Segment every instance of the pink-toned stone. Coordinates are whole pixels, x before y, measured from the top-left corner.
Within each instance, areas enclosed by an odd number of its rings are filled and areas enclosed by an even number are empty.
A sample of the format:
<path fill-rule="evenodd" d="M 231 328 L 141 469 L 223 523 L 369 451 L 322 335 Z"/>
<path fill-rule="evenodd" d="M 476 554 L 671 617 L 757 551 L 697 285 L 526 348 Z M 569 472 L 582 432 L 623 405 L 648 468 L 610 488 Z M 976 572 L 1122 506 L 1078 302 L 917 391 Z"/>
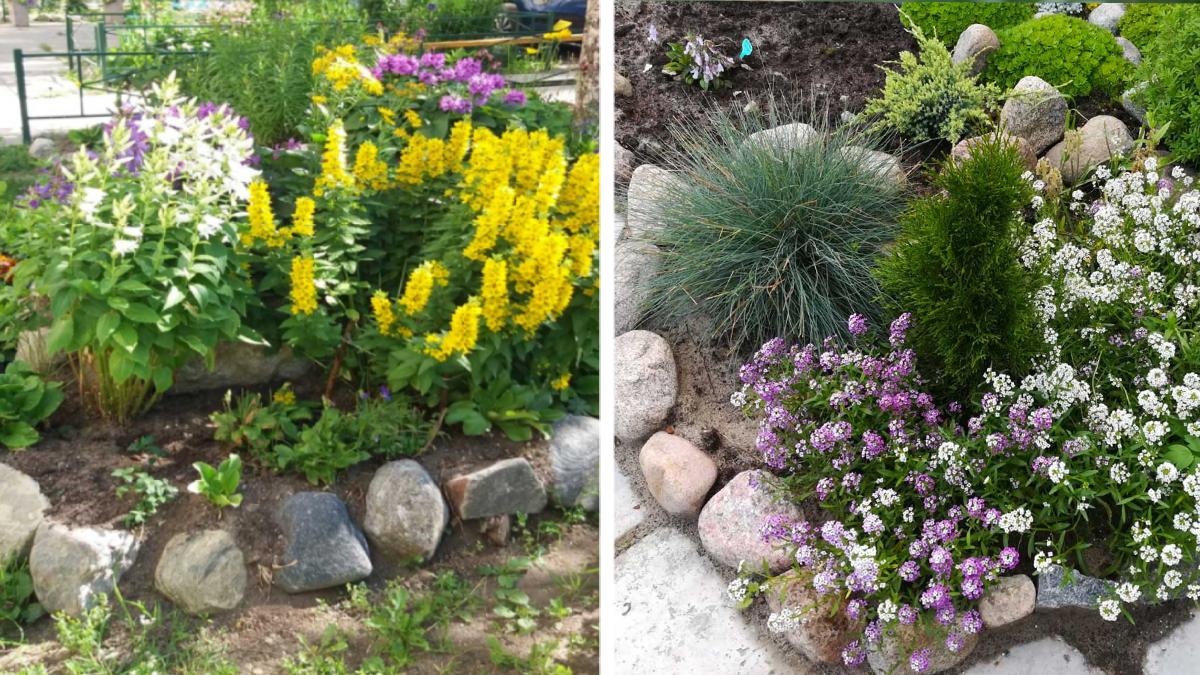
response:
<path fill-rule="evenodd" d="M 862 624 L 849 619 L 844 610 L 833 611 L 833 596 L 817 594 L 808 579 L 798 574 L 790 574 L 775 579 L 766 591 L 768 606 L 773 613 L 786 609 L 802 612 L 804 616 L 803 622 L 791 629 L 784 632 L 784 636 L 791 645 L 810 660 L 833 664 L 842 664 L 842 649 L 862 632 Z"/>
<path fill-rule="evenodd" d="M 992 132 L 986 135 L 974 137 L 962 140 L 951 150 L 951 156 L 958 162 L 964 161 L 970 157 L 972 147 L 977 144 L 986 140 L 991 140 L 997 132 Z M 1037 156 L 1033 151 L 1028 142 L 1023 138 L 1009 134 L 1005 134 L 1006 140 L 1016 145 L 1019 154 L 1026 168 L 1033 170 L 1037 162 Z"/>
<path fill-rule="evenodd" d="M 790 554 L 777 544 L 765 542 L 760 533 L 768 517 L 777 513 L 793 521 L 803 520 L 803 512 L 790 500 L 775 501 L 772 496 L 777 487 L 774 478 L 770 473 L 750 469 L 737 475 L 709 500 L 700 513 L 698 529 L 702 545 L 715 560 L 735 569 L 742 560 L 753 570 L 759 570 L 765 563 L 773 573 L 778 573 L 791 564 Z"/>
<path fill-rule="evenodd" d="M 643 446 L 640 453 L 640 464 L 649 490 L 659 504 L 670 514 L 695 516 L 704 504 L 704 499 L 718 476 L 715 462 L 706 454 L 686 439 L 663 432 L 656 432 Z"/>
<path fill-rule="evenodd" d="M 995 628 L 1020 620 L 1034 611 L 1036 599 L 1036 589 L 1032 580 L 1024 574 L 1003 577 L 980 599 L 979 612 L 986 627 Z"/>

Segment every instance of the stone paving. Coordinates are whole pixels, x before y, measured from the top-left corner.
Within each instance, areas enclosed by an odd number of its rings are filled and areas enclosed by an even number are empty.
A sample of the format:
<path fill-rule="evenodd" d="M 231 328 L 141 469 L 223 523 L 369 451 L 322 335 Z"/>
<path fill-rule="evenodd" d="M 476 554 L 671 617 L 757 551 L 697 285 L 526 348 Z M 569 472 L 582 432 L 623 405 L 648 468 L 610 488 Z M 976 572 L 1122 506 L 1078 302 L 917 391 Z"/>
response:
<path fill-rule="evenodd" d="M 1144 675 L 1177 675 L 1200 672 L 1200 617 L 1194 615 L 1190 620 L 1176 628 L 1172 633 L 1148 648 L 1143 666 Z"/>
<path fill-rule="evenodd" d="M 1024 675 L 1052 672 L 1056 675 L 1104 675 L 1103 671 L 1089 666 L 1083 654 L 1060 638 L 1051 637 L 1013 647 L 1000 657 L 986 662 L 977 664 L 968 669 L 965 675 Z"/>

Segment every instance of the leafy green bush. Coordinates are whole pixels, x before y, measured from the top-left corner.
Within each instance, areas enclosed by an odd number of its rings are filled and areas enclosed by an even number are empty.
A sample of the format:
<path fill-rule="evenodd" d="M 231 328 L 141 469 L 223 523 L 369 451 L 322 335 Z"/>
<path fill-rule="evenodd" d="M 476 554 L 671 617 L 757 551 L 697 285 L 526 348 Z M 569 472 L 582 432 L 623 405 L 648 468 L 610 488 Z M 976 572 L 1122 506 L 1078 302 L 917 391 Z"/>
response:
<path fill-rule="evenodd" d="M 63 397 L 60 383 L 47 383 L 24 362 L 16 361 L 9 364 L 0 378 L 0 445 L 12 449 L 26 448 L 36 443 L 41 438 L 35 426 L 49 417 L 61 404 Z"/>
<path fill-rule="evenodd" d="M 1158 128 L 1167 127 L 1163 139 L 1174 158 L 1186 164 L 1200 159 L 1200 80 L 1196 75 L 1200 70 L 1200 6 L 1181 5 L 1173 9 L 1169 19 L 1170 31 L 1155 42 L 1140 71 L 1147 85 L 1137 98 L 1146 107 L 1149 123 Z"/>
<path fill-rule="evenodd" d="M 1157 39 L 1162 31 L 1170 25 L 1168 17 L 1173 9 L 1178 6 L 1165 3 L 1126 3 L 1125 12 L 1119 23 L 1119 34 L 1132 42 L 1146 58 L 1153 49 L 1153 44 Z"/>
<path fill-rule="evenodd" d="M 878 251 L 891 240 L 904 198 L 901 187 L 844 150 L 849 146 L 877 147 L 879 139 L 854 127 L 830 128 L 818 121 L 815 139 L 787 152 L 765 144 L 745 142 L 747 135 L 800 117 L 786 111 L 763 117 L 715 109 L 710 114 L 679 122 L 671 130 L 676 148 L 664 164 L 681 179 L 665 198 L 648 204 L 631 204 L 629 209 L 656 225 L 645 237 L 662 248 L 661 272 L 652 279 L 646 310 L 651 316 L 673 322 L 691 321 L 699 314 L 716 321 L 714 334 L 740 348 L 755 346 L 775 335 L 804 335 L 815 339 L 845 331 L 846 319 L 853 312 L 873 313 L 879 290 L 869 272 Z M 811 110 L 813 120 L 825 118 Z"/>
<path fill-rule="evenodd" d="M 908 27 L 916 26 L 951 48 L 956 43 L 962 31 L 972 24 L 978 23 L 986 25 L 995 31 L 1018 24 L 1033 17 L 1036 7 L 1031 3 L 999 2 L 908 2 L 901 6 L 901 20 Z"/>
<path fill-rule="evenodd" d="M 378 399 L 361 399 L 355 412 L 345 413 L 331 406 L 325 408 L 316 423 L 302 431 L 297 443 L 276 445 L 272 461 L 275 469 L 301 473 L 313 484 L 333 482 L 338 472 L 366 460 L 375 455 L 391 458 L 415 455 L 430 441 L 432 433 L 431 425 L 403 398 L 392 398 L 385 392 L 385 396 Z"/>
<path fill-rule="evenodd" d="M 937 194 L 914 201 L 902 220 L 902 233 L 890 255 L 883 259 L 876 273 L 892 299 L 895 312 L 911 311 L 914 323 L 909 335 L 927 376 L 938 370 L 940 377 L 931 377 L 948 396 L 967 396 L 990 366 L 1001 372 L 1022 372 L 1033 350 L 1039 347 L 1031 299 L 1032 282 L 1019 263 L 1016 234 L 1020 223 L 1019 210 L 1029 202 L 1033 192 L 1022 176 L 1024 167 L 1015 146 L 994 135 L 972 146 L 971 157 L 960 164 L 948 162 L 934 183 L 947 194 Z"/>
<path fill-rule="evenodd" d="M 234 449 L 248 451 L 252 456 L 267 462 L 271 449 L 278 444 L 293 441 L 299 437 L 301 425 L 311 419 L 312 415 L 309 405 L 297 403 L 294 394 L 286 384 L 272 396 L 270 403 L 264 405 L 260 393 L 246 393 L 238 397 L 235 404 L 232 399 L 232 390 L 225 393 L 225 410 L 215 412 L 209 417 L 214 425 L 214 440 L 231 445 Z"/>
<path fill-rule="evenodd" d="M 880 96 L 869 101 L 865 109 L 866 114 L 881 116 L 876 126 L 882 130 L 895 133 L 905 139 L 916 142 L 941 138 L 952 143 L 983 128 L 991 121 L 988 114 L 995 106 L 998 93 L 994 85 L 980 85 L 971 73 L 971 62 L 953 63 L 949 51 L 942 43 L 926 36 L 918 26 L 912 30 L 918 42 L 920 57 L 906 51 L 901 53 L 897 71 L 881 66 L 886 73 L 885 86 Z"/>
<path fill-rule="evenodd" d="M 1034 75 L 1057 87 L 1066 97 L 1081 97 L 1096 92 L 1112 96 L 1119 95 L 1125 87 L 1132 72 L 1132 65 L 1124 59 L 1122 50 L 1111 33 L 1082 19 L 1061 15 L 1051 15 L 1035 19 L 997 32 L 1001 47 L 989 56 L 983 73 L 984 79 L 996 83 L 1004 89 L 1009 89 L 1025 76 Z"/>

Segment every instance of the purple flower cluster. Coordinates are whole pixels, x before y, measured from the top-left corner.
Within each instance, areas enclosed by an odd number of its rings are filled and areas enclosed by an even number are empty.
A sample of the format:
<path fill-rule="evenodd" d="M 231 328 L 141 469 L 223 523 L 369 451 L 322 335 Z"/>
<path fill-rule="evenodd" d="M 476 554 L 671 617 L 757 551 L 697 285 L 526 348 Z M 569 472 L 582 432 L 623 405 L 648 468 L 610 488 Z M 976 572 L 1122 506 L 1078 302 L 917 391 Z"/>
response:
<path fill-rule="evenodd" d="M 19 208 L 38 209 L 44 204 L 52 202 L 65 205 L 75 190 L 75 185 L 64 176 L 58 165 L 50 169 L 42 169 L 40 173 L 47 174 L 46 178 L 40 179 L 32 185 L 28 189 L 16 203 Z"/>
<path fill-rule="evenodd" d="M 438 52 L 427 52 L 419 56 L 400 53 L 381 56 L 371 72 L 376 79 L 383 81 L 386 76 L 415 78 L 426 86 L 451 86 L 451 92 L 439 97 L 439 107 L 442 111 L 468 115 L 474 107 L 486 104 L 494 94 L 503 90 L 502 103 L 511 106 L 523 106 L 527 101 L 526 93 L 516 89 L 505 89 L 509 85 L 502 74 L 484 72 L 482 60 L 464 56 L 448 66 L 446 54 Z"/>

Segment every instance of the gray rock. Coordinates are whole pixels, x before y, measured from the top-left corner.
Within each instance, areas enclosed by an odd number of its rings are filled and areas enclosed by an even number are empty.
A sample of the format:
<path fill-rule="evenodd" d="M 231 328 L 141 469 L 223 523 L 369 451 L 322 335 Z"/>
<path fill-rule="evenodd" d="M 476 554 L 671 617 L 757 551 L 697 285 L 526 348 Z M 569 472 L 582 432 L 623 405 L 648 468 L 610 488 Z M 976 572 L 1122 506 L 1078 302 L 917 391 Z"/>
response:
<path fill-rule="evenodd" d="M 232 610 L 240 604 L 244 596 L 247 578 L 244 556 L 229 533 L 223 530 L 205 530 L 197 532 L 180 533 L 170 539 L 163 551 L 155 572 L 155 585 L 158 591 L 168 598 L 182 611 L 191 615 L 202 616 Z"/>
<path fill-rule="evenodd" d="M 645 518 L 645 512 L 639 498 L 627 476 L 618 469 L 614 474 L 614 486 L 610 493 L 606 493 L 606 497 L 610 498 L 615 505 L 616 510 L 614 539 L 620 538 L 641 524 Z"/>
<path fill-rule="evenodd" d="M 960 35 L 952 53 L 952 62 L 957 63 L 970 62 L 972 74 L 978 74 L 985 68 L 988 54 L 1000 48 L 1000 43 L 996 34 L 988 26 L 981 24 L 971 24 Z"/>
<path fill-rule="evenodd" d="M 598 510 L 599 502 L 600 422 L 597 418 L 571 415 L 554 424 L 549 445 L 552 478 L 551 493 L 557 503 L 566 506 L 581 506 L 590 511 Z"/>
<path fill-rule="evenodd" d="M 286 346 L 273 353 L 263 346 L 239 342 L 218 343 L 214 359 L 214 368 L 210 371 L 200 357 L 193 359 L 177 370 L 172 388 L 173 394 L 259 385 L 279 380 L 293 380 L 305 375 L 310 365 L 307 360 L 295 357 Z"/>
<path fill-rule="evenodd" d="M 614 432 L 617 438 L 626 443 L 636 443 L 660 428 L 665 423 L 675 404 L 678 392 L 678 386 L 675 362 L 672 351 L 666 340 L 651 331 L 635 330 L 620 335 L 616 338 L 614 353 L 615 407 Z"/>
<path fill-rule="evenodd" d="M 907 625 L 898 624 L 894 630 L 885 630 L 882 638 L 877 644 L 868 646 L 867 660 L 872 670 L 878 675 L 916 675 L 910 666 L 910 656 L 916 649 L 928 649 L 928 667 L 923 672 L 927 675 L 951 669 L 966 659 L 977 645 L 979 634 L 963 634 L 963 644 L 957 652 L 950 652 L 945 645 L 945 639 L 948 632 L 946 627 L 935 624 L 926 628 L 919 624 Z"/>
<path fill-rule="evenodd" d="M 110 594 L 116 587 L 121 577 L 135 561 L 139 546 L 138 539 L 128 532 L 88 527 L 73 528 L 43 520 L 37 531 L 30 554 L 30 570 L 38 600 L 48 613 L 63 612 L 76 616 L 94 605 L 100 594 Z"/>
<path fill-rule="evenodd" d="M 614 162 L 615 170 L 614 177 L 617 184 L 623 186 L 627 186 L 632 177 L 634 157 L 633 153 L 618 143 L 614 143 Z"/>
<path fill-rule="evenodd" d="M 1066 607 L 1077 607 L 1094 609 L 1102 598 L 1111 593 L 1115 586 L 1112 582 L 1091 577 L 1070 569 L 1070 581 L 1068 581 L 1068 569 L 1058 565 L 1052 565 L 1037 577 L 1036 608 L 1052 609 Z"/>
<path fill-rule="evenodd" d="M 1026 139 L 1034 153 L 1040 154 L 1063 136 L 1067 110 L 1067 102 L 1054 86 L 1035 76 L 1025 76 L 1018 82 L 1010 93 L 1001 111 L 1000 126 L 1002 130 Z"/>
<path fill-rule="evenodd" d="M 1136 119 L 1143 125 L 1147 125 L 1147 110 L 1133 98 L 1146 87 L 1148 83 L 1143 82 L 1123 92 L 1121 99 L 1122 106 L 1126 112 Z"/>
<path fill-rule="evenodd" d="M 614 268 L 614 314 L 615 332 L 619 335 L 634 329 L 642 318 L 645 307 L 650 295 L 649 283 L 659 271 L 661 254 L 658 248 L 652 244 L 642 241 L 631 240 L 617 243 Z"/>
<path fill-rule="evenodd" d="M 682 186 L 682 181 L 669 172 L 654 165 L 647 164 L 638 167 L 633 171 L 629 185 L 627 200 L 628 227 L 630 236 L 636 239 L 652 239 L 655 231 L 661 228 L 661 212 L 662 204 L 671 199 L 676 198 Z"/>
<path fill-rule="evenodd" d="M 319 492 L 302 492 L 291 495 L 284 503 L 278 514 L 278 520 L 287 542 L 283 560 L 283 568 L 274 577 L 275 583 L 286 592 L 295 593 L 338 587 L 367 578 L 373 570 L 366 538 L 352 520 L 343 501 L 335 494 Z"/>
<path fill-rule="evenodd" d="M 817 137 L 818 133 L 815 128 L 807 124 L 798 122 L 783 125 L 756 132 L 750 135 L 745 143 L 749 146 L 757 146 L 771 149 L 778 153 L 786 153 L 805 146 Z"/>
<path fill-rule="evenodd" d="M 446 484 L 446 495 L 456 514 L 463 520 L 489 517 L 498 515 L 523 513 L 528 514 L 538 513 L 544 509 L 547 503 L 546 490 L 528 461 L 523 458 L 511 458 L 496 462 L 479 470 L 453 477 Z"/>
<path fill-rule="evenodd" d="M 899 158 L 887 153 L 852 145 L 840 147 L 839 152 L 850 161 L 857 162 L 865 172 L 874 173 L 882 179 L 890 180 L 901 186 L 905 182 L 906 176 Z"/>
<path fill-rule="evenodd" d="M 771 612 L 777 613 L 784 609 L 803 612 L 804 618 L 798 626 L 784 632 L 784 636 L 790 644 L 809 660 L 832 664 L 842 664 L 842 649 L 860 634 L 862 625 L 849 619 L 843 607 L 837 605 L 834 594 L 822 595 L 817 593 L 807 581 L 794 573 L 774 578 L 764 592 Z"/>
<path fill-rule="evenodd" d="M 711 458 L 692 443 L 678 436 L 658 431 L 643 446 L 639 455 L 639 463 L 649 491 L 664 510 L 673 515 L 694 516 L 698 514 L 708 492 L 717 478 L 717 466 Z"/>
<path fill-rule="evenodd" d="M 1134 65 L 1140 65 L 1142 58 L 1140 51 L 1131 41 L 1123 37 L 1117 37 L 1116 41 L 1122 48 L 1124 58 Z"/>
<path fill-rule="evenodd" d="M 1035 607 L 1036 591 L 1033 581 L 1025 574 L 1002 577 L 980 600 L 979 611 L 986 627 L 995 628 L 1017 621 L 1032 613 Z"/>
<path fill-rule="evenodd" d="M 709 500 L 699 515 L 698 530 L 701 544 L 714 559 L 731 568 L 737 568 L 741 561 L 745 561 L 749 569 L 758 570 L 765 564 L 775 574 L 788 567 L 792 561 L 786 549 L 762 541 L 761 530 L 768 517 L 777 514 L 793 521 L 804 520 L 804 514 L 797 505 L 790 501 L 776 501 L 773 497 L 774 478 L 765 471 L 749 470 L 738 474 Z"/>
<path fill-rule="evenodd" d="M 986 135 L 963 139 L 952 149 L 951 156 L 958 161 L 964 161 L 970 157 L 972 147 L 979 143 L 992 138 L 999 132 L 991 132 Z M 1019 154 L 1025 166 L 1031 170 L 1036 167 L 1037 155 L 1033 152 L 1028 143 L 1024 138 L 1010 134 L 1005 134 L 1004 138 L 1016 146 Z"/>
<path fill-rule="evenodd" d="M 1105 29 L 1116 35 L 1119 23 L 1125 12 L 1125 7 L 1124 3 L 1102 3 L 1088 14 L 1088 22 Z"/>
<path fill-rule="evenodd" d="M 31 477 L 0 462 L 0 567 L 14 558 L 24 557 L 28 552 L 39 526 L 43 522 L 44 515 L 50 506 L 48 499 L 41 493 L 39 484 Z"/>
<path fill-rule="evenodd" d="M 621 74 L 614 72 L 613 90 L 615 96 L 622 97 L 631 97 L 633 94 L 633 89 L 630 80 Z"/>
<path fill-rule="evenodd" d="M 435 552 L 449 519 L 449 510 L 438 486 L 420 464 L 413 460 L 405 459 L 386 463 L 375 474 L 368 489 L 363 529 L 378 553 L 400 560 L 428 560 Z"/>
<path fill-rule="evenodd" d="M 1068 132 L 1061 141 L 1048 150 L 1044 158 L 1053 166 L 1059 168 L 1065 184 L 1074 184 L 1083 178 L 1098 165 L 1129 153 L 1134 145 L 1134 141 L 1124 123 L 1117 118 L 1105 115 L 1099 115 L 1088 121 L 1082 128 Z"/>
<path fill-rule="evenodd" d="M 48 161 L 56 154 L 56 143 L 51 139 L 43 137 L 39 137 L 33 139 L 28 149 L 29 155 L 35 159 L 42 161 Z"/>

